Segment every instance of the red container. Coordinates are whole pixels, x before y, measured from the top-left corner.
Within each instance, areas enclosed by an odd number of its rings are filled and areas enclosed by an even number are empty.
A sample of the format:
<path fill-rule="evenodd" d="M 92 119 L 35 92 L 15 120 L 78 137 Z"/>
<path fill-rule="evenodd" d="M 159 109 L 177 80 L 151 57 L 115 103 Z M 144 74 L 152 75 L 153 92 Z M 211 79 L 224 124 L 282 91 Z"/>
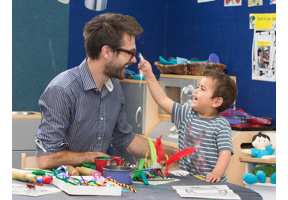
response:
<path fill-rule="evenodd" d="M 103 176 L 103 171 L 102 167 L 108 166 L 111 165 L 122 166 L 124 161 L 124 158 L 120 157 L 110 156 L 106 156 L 102 157 L 96 157 L 94 158 L 95 162 L 96 170 L 100 172 Z"/>

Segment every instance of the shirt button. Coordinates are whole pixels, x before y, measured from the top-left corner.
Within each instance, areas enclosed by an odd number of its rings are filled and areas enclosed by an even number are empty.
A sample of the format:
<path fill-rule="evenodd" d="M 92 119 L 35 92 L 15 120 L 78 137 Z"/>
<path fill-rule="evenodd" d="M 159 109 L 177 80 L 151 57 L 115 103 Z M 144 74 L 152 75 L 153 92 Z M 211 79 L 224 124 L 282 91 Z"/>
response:
<path fill-rule="evenodd" d="M 101 140 L 102 138 L 103 137 L 98 137 L 98 140 Z"/>
<path fill-rule="evenodd" d="M 99 119 L 104 120 L 104 118 L 102 117 Z"/>

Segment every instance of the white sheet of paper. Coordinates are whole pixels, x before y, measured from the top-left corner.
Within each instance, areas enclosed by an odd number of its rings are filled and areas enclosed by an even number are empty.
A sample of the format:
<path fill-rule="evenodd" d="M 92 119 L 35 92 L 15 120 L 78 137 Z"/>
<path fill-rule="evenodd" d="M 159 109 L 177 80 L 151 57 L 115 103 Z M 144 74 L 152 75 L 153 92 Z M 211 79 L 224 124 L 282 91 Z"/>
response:
<path fill-rule="evenodd" d="M 35 189 L 29 189 L 26 185 L 20 184 L 18 184 L 12 183 L 12 194 L 22 195 L 31 196 L 37 196 L 50 194 L 58 192 L 61 192 L 61 190 L 57 188 L 52 187 L 38 186 L 36 185 Z"/>
<path fill-rule="evenodd" d="M 191 186 L 185 185 L 187 186 L 172 186 L 173 190 L 174 188 L 178 194 L 182 197 L 186 197 L 203 198 L 222 199 L 230 199 L 241 200 L 241 198 L 231 190 L 229 188 L 227 185 L 189 185 Z"/>

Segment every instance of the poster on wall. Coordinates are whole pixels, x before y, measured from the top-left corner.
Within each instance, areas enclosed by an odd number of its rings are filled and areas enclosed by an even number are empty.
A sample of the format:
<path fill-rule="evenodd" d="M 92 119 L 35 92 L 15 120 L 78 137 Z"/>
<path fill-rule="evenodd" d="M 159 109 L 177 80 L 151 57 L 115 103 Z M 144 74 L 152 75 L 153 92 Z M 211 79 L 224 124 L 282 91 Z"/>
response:
<path fill-rule="evenodd" d="M 249 15 L 249 28 L 252 29 L 275 29 L 276 31 L 276 13 L 261 14 L 257 14 L 251 13 Z"/>
<path fill-rule="evenodd" d="M 236 6 L 242 6 L 242 0 L 224 0 L 224 5 L 225 7 Z"/>
<path fill-rule="evenodd" d="M 263 0 L 248 0 L 248 7 L 261 6 L 263 6 Z"/>
<path fill-rule="evenodd" d="M 276 0 L 270 0 L 270 6 L 272 4 L 276 4 Z"/>
<path fill-rule="evenodd" d="M 254 32 L 254 38 L 252 48 L 252 80 L 268 81 L 275 82 L 276 80 L 276 30 L 261 30 L 255 29 Z"/>
<path fill-rule="evenodd" d="M 201 3 L 214 1 L 216 0 L 197 0 L 197 3 Z"/>

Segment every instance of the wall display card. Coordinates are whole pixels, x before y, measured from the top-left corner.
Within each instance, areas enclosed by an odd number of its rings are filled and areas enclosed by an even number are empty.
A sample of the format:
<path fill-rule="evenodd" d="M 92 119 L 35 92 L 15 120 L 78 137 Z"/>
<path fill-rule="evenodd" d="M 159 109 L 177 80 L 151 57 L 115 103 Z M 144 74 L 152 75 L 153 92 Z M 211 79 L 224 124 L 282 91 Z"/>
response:
<path fill-rule="evenodd" d="M 263 0 L 248 0 L 248 7 L 261 6 L 263 6 Z"/>
<path fill-rule="evenodd" d="M 242 6 L 242 0 L 224 0 L 224 5 L 225 7 L 236 6 Z"/>
<path fill-rule="evenodd" d="M 275 82 L 276 80 L 276 30 L 256 30 L 255 28 L 254 33 L 254 38 L 252 46 L 252 80 L 256 80 L 267 81 Z"/>
<path fill-rule="evenodd" d="M 249 14 L 249 29 L 254 29 L 255 27 L 255 23 L 256 15 L 258 14 Z"/>
<path fill-rule="evenodd" d="M 197 0 L 197 3 L 201 3 L 214 1 L 216 0 Z"/>
<path fill-rule="evenodd" d="M 276 0 L 270 0 L 270 6 L 272 4 L 276 4 Z"/>
<path fill-rule="evenodd" d="M 276 29 L 276 13 L 268 13 L 266 14 L 255 14 L 255 29 Z"/>
<path fill-rule="evenodd" d="M 249 14 L 249 28 L 252 29 L 263 29 L 267 30 L 268 29 L 272 29 L 276 30 L 276 13 L 270 13 L 266 14 Z"/>
<path fill-rule="evenodd" d="M 240 200 L 241 198 L 231 190 L 230 189 L 227 185 L 191 185 L 189 186 L 172 186 L 173 190 L 174 188 L 178 194 L 182 197 L 189 197 L 200 198 L 219 199 L 233 199 Z"/>

